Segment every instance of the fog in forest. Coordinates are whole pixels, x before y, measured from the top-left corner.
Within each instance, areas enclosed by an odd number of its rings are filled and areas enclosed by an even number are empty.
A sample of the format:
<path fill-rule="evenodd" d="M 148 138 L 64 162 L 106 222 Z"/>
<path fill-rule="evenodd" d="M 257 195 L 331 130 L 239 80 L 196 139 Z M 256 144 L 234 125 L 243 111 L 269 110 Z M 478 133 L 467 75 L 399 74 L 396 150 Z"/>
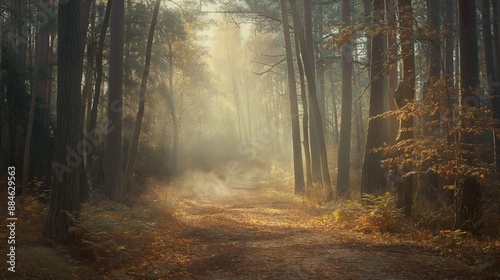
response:
<path fill-rule="evenodd" d="M 196 92 L 188 91 L 181 93 L 183 116 L 180 133 L 178 167 L 180 173 L 191 170 L 207 172 L 207 178 L 226 178 L 244 176 L 247 172 L 253 178 L 257 169 L 265 170 L 275 163 L 290 169 L 292 163 L 290 133 L 290 117 L 283 61 L 281 53 L 282 43 L 278 34 L 265 34 L 259 32 L 249 24 L 240 23 L 226 15 L 216 14 L 209 16 L 214 22 L 207 31 L 200 32 L 200 44 L 206 52 L 202 58 L 206 60 L 204 64 L 203 80 Z M 174 76 L 174 81 L 183 78 Z"/>
<path fill-rule="evenodd" d="M 69 0 L 13 0 L 0 2 L 0 167 L 0 208 L 2 261 L 0 279 L 472 279 L 499 279 L 500 273 L 500 4 L 499 0 L 337 0 L 329 1 L 307 0 Z"/>

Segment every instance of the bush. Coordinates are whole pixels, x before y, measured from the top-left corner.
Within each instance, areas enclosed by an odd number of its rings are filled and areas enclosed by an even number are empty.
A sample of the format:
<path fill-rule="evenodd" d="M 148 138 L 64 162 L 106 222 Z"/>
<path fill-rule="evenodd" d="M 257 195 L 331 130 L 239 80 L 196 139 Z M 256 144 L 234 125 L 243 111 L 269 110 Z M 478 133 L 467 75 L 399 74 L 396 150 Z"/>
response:
<path fill-rule="evenodd" d="M 396 208 L 396 201 L 394 196 L 387 192 L 386 194 L 379 196 L 364 194 L 363 193 L 361 202 L 355 201 L 348 201 L 337 210 L 331 214 L 334 220 L 344 225 L 344 226 L 365 232 L 392 232 L 390 233 L 400 232 L 405 230 L 407 221 L 405 220 L 404 215 L 400 210 Z"/>

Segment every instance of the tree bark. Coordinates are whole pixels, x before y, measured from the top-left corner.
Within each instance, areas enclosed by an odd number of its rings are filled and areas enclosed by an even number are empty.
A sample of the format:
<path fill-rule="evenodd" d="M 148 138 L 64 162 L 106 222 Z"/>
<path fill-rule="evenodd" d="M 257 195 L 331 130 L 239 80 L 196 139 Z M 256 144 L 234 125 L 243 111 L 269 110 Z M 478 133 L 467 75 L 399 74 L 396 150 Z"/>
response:
<path fill-rule="evenodd" d="M 139 96 L 139 106 L 135 123 L 132 142 L 130 146 L 129 154 L 126 172 L 124 180 L 124 186 L 125 190 L 129 190 L 133 173 L 135 169 L 135 164 L 137 153 L 140 133 L 141 131 L 143 115 L 144 115 L 146 94 L 146 88 L 149 75 L 151 58 L 152 47 L 154 36 L 155 29 L 157 21 L 161 0 L 156 0 L 149 32 L 147 45 L 146 50 L 146 56 L 141 85 Z"/>
<path fill-rule="evenodd" d="M 324 120 L 327 120 L 326 108 L 325 79 L 326 64 L 325 61 L 325 52 L 322 40 L 318 44 L 314 43 L 314 45 L 317 50 L 315 54 L 316 59 L 317 87 L 317 93 L 320 111 L 323 122 L 323 131 L 327 132 L 327 122 Z M 323 38 L 323 5 L 318 5 L 316 11 L 316 20 L 314 25 L 316 30 L 316 38 Z"/>
<path fill-rule="evenodd" d="M 401 108 L 414 100 L 415 96 L 415 58 L 414 53 L 413 16 L 413 11 L 410 0 L 399 0 L 397 5 L 399 16 L 399 32 L 401 43 L 401 49 L 403 58 L 402 69 L 402 78 L 395 93 L 395 101 L 398 108 Z M 410 216 L 412 211 L 413 199 L 413 175 L 408 175 L 401 178 L 397 184 L 397 190 L 398 196 L 397 207 L 404 209 L 405 216 Z M 397 142 L 400 143 L 413 139 L 413 118 L 400 119 Z M 400 171 L 400 175 L 404 175 L 412 169 L 412 167 L 405 167 Z"/>
<path fill-rule="evenodd" d="M 291 41 L 290 36 L 288 17 L 285 0 L 280 0 L 280 4 L 282 21 L 285 44 L 286 51 L 287 73 L 288 79 L 289 97 L 292 131 L 294 172 L 295 192 L 296 194 L 300 194 L 304 193 L 304 181 L 302 157 L 300 138 L 300 131 L 298 107 L 295 74 L 293 62 Z"/>
<path fill-rule="evenodd" d="M 337 108 L 336 91 L 335 93 L 333 86 L 332 89 L 331 94 L 332 100 L 332 104 L 333 126 L 333 132 L 332 134 L 333 142 L 336 146 L 337 145 L 339 140 L 339 131 L 338 112 Z M 333 66 L 332 64 L 331 71 L 330 80 L 331 84 L 334 84 L 334 79 Z"/>
<path fill-rule="evenodd" d="M 387 120 L 380 118 L 369 119 L 368 126 L 368 132 L 366 142 L 365 154 L 362 167 L 361 186 L 361 193 L 366 193 L 371 194 L 385 191 L 386 184 L 386 180 L 384 175 L 386 171 L 380 167 L 380 162 L 383 158 L 382 152 L 373 152 L 373 148 L 378 148 L 388 142 L 388 129 Z M 369 117 L 371 118 L 385 112 L 387 108 L 387 98 L 385 94 L 383 77 L 384 45 L 384 35 L 380 33 L 372 34 L 371 51 L 371 67 L 370 71 L 371 81 L 370 96 Z M 372 23 L 375 27 L 379 22 L 383 22 L 384 0 L 373 0 L 373 16 Z"/>
<path fill-rule="evenodd" d="M 304 73 L 301 54 L 299 41 L 297 33 L 294 35 L 295 41 L 295 47 L 300 83 L 300 88 L 302 104 L 303 114 L 302 131 L 303 129 L 303 143 L 305 160 L 306 172 L 306 187 L 309 188 L 312 186 L 311 161 L 310 149 L 309 132 L 309 117 L 308 102 L 306 94 L 306 89 Z M 293 26 L 295 30 L 299 30 L 299 25 L 294 19 Z"/>
<path fill-rule="evenodd" d="M 165 91 L 167 104 L 169 107 L 169 109 L 173 126 L 173 135 L 172 158 L 172 163 L 171 167 L 173 172 L 177 172 L 177 160 L 179 141 L 179 131 L 180 121 L 176 113 L 174 100 L 174 96 L 173 73 L 174 73 L 173 58 L 172 42 L 169 42 L 168 45 L 169 57 L 168 55 L 169 65 L 169 77 L 168 75 L 169 86 L 166 92 Z M 238 117 L 239 128 L 240 136 L 241 137 L 242 130 L 241 109 L 239 97 L 238 90 L 235 83 L 235 78 L 233 75 L 234 94 L 235 98 Z"/>
<path fill-rule="evenodd" d="M 429 90 L 431 90 L 436 82 L 441 79 L 441 42 L 439 34 L 440 34 L 440 21 L 439 17 L 440 13 L 440 6 L 439 1 L 427 0 L 427 19 L 429 26 L 430 39 L 428 43 L 428 56 L 429 64 L 428 62 L 429 74 L 427 80 L 424 86 L 424 94 L 430 94 Z M 436 202 L 436 194 L 439 188 L 439 176 L 434 172 L 429 172 L 426 177 L 427 177 L 428 184 L 425 189 L 425 194 L 430 202 Z M 422 116 L 427 119 L 428 122 L 438 122 L 441 116 L 437 113 L 432 116 Z M 439 127 L 430 126 L 434 129 L 431 133 L 435 135 L 439 131 Z M 435 95 L 439 93 L 431 93 Z M 439 97 L 443 100 L 442 96 Z"/>
<path fill-rule="evenodd" d="M 309 145 L 308 149 L 310 149 L 311 185 L 321 184 L 321 164 L 317 132 L 317 128 L 315 120 L 315 115 L 310 94 L 311 86 L 315 88 L 314 71 L 314 67 L 307 64 L 310 59 L 308 52 L 306 50 L 306 44 L 303 26 L 297 8 L 296 0 L 289 0 L 292 13 L 292 19 L 294 23 L 294 27 L 295 35 L 298 39 L 300 48 L 302 63 L 303 61 L 304 71 L 307 81 L 307 86 L 309 95 L 309 99 L 307 105 L 309 125 Z"/>
<path fill-rule="evenodd" d="M 123 60 L 124 54 L 124 29 L 125 19 L 124 0 L 114 0 L 111 7 L 110 24 L 110 47 L 109 70 L 109 77 L 108 82 L 109 86 L 108 103 L 108 129 L 106 141 L 105 162 L 105 180 L 109 193 L 110 199 L 116 202 L 122 202 L 124 198 L 122 176 L 122 142 L 123 112 L 123 98 L 124 64 Z"/>
<path fill-rule="evenodd" d="M 454 61 L 453 57 L 454 49 L 454 38 L 453 34 L 455 17 L 454 16 L 454 0 L 445 0 L 445 22 L 444 51 L 445 55 L 444 60 L 444 77 L 446 80 L 447 87 L 449 91 L 453 91 L 455 82 L 454 81 Z"/>
<path fill-rule="evenodd" d="M 304 0 L 304 23 L 305 53 L 303 55 L 306 77 L 308 81 L 308 85 L 310 100 L 313 123 L 317 131 L 317 134 L 321 164 L 322 182 L 326 190 L 326 200 L 329 201 L 333 199 L 333 192 L 329 173 L 325 140 L 321 115 L 319 107 L 319 103 L 316 91 L 314 68 L 314 62 L 312 30 L 312 0 Z"/>
<path fill-rule="evenodd" d="M 480 100 L 476 94 L 479 89 L 480 82 L 479 81 L 478 44 L 476 21 L 476 0 L 459 0 L 459 19 L 460 41 L 460 83 L 462 95 L 461 98 L 464 114 L 468 110 L 475 108 L 480 108 Z M 460 228 L 475 231 L 479 229 L 482 214 L 480 202 L 482 194 L 482 189 L 477 179 L 469 174 L 461 184 L 462 196 L 459 215 Z M 461 134 L 461 141 L 465 144 L 475 144 L 475 136 L 470 133 L 465 132 Z M 470 155 L 465 159 L 467 163 L 472 164 L 474 151 L 470 148 Z"/>
<path fill-rule="evenodd" d="M 387 37 L 387 48 L 389 67 L 387 71 L 388 77 L 388 102 L 389 110 L 393 111 L 397 109 L 394 99 L 394 95 L 397 88 L 399 79 L 398 74 L 398 69 L 397 50 L 398 48 L 396 34 L 397 27 L 396 23 L 395 0 L 386 0 L 386 20 L 389 27 L 392 32 L 388 32 Z M 396 143 L 397 134 L 398 128 L 398 121 L 396 115 L 389 116 L 389 144 L 392 145 Z"/>
<path fill-rule="evenodd" d="M 82 1 L 71 1 L 59 5 L 58 22 L 58 68 L 57 79 L 58 83 L 57 92 L 58 96 L 57 103 L 57 123 L 55 135 L 55 149 L 53 166 L 53 176 L 51 197 L 48 214 L 45 224 L 44 235 L 57 241 L 64 242 L 71 240 L 74 236 L 69 230 L 79 218 L 80 206 L 80 188 L 81 156 L 77 153 L 80 148 L 82 123 L 81 114 L 81 81 L 83 69 L 83 60 L 84 50 L 81 38 L 81 31 Z"/>
<path fill-rule="evenodd" d="M 489 88 L 492 93 L 492 107 L 493 115 L 495 119 L 500 120 L 500 0 L 492 0 L 493 6 L 492 4 L 493 22 L 493 39 L 492 37 L 493 54 L 492 54 L 494 61 L 493 65 L 494 67 L 494 75 L 488 75 L 488 82 L 490 82 Z M 500 139 L 497 137 L 495 140 L 495 151 L 497 173 L 500 169 Z M 500 129 L 500 124 L 495 127 L 497 132 L 494 134 L 497 134 Z M 489 1 L 484 0 L 483 3 L 487 2 L 489 5 Z"/>
<path fill-rule="evenodd" d="M 349 38 L 342 43 L 342 104 L 341 119 L 340 140 L 338 152 L 338 166 L 337 189 L 337 195 L 342 197 L 348 194 L 350 183 L 350 159 L 351 141 L 352 107 L 352 60 L 351 39 Z M 342 19 L 343 27 L 345 28 L 349 27 L 350 23 L 351 9 L 349 0 L 342 0 Z"/>
<path fill-rule="evenodd" d="M 94 95 L 94 100 L 92 106 L 89 122 L 88 129 L 89 127 L 89 132 L 92 138 L 95 138 L 95 131 L 97 120 L 98 106 L 100 102 L 100 97 L 102 81 L 103 73 L 103 53 L 106 35 L 108 27 L 110 16 L 112 0 L 108 0 L 107 4 L 104 18 L 99 38 L 98 47 L 96 54 L 96 77 Z"/>

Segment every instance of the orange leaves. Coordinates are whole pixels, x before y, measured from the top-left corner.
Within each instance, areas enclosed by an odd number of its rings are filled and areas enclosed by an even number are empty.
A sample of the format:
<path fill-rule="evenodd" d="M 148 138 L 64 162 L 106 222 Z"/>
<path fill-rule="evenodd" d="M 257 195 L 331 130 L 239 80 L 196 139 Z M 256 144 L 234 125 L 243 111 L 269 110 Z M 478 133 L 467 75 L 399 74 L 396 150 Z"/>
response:
<path fill-rule="evenodd" d="M 327 50 L 331 49 L 334 47 L 338 49 L 342 48 L 341 47 L 344 43 L 352 41 L 355 37 L 356 33 L 365 28 L 365 23 L 361 23 L 356 25 L 351 25 L 342 29 L 335 35 L 330 39 L 324 43 L 324 48 Z"/>
<path fill-rule="evenodd" d="M 404 101 L 399 109 L 381 114 L 374 118 L 385 118 L 395 115 L 400 122 L 413 122 L 413 127 L 399 129 L 399 134 L 412 134 L 412 139 L 399 142 L 395 144 L 374 149 L 375 153 L 383 151 L 388 158 L 381 162 L 382 167 L 387 168 L 391 174 L 395 173 L 402 177 L 416 173 L 423 174 L 432 172 L 449 180 L 460 180 L 467 176 L 473 176 L 484 185 L 491 185 L 495 183 L 490 175 L 494 174 L 493 155 L 493 144 L 489 139 L 494 135 L 500 139 L 500 133 L 492 129 L 499 123 L 491 117 L 491 112 L 486 108 L 469 107 L 458 104 L 457 98 L 452 90 L 448 89 L 444 80 L 431 81 L 424 95 L 423 99 L 410 102 Z"/>

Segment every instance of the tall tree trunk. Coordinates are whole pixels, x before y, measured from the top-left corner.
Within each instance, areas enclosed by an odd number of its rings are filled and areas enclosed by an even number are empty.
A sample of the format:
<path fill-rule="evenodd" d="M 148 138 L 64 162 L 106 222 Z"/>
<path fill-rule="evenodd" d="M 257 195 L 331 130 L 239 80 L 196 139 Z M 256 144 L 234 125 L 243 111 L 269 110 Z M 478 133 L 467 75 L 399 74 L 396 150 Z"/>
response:
<path fill-rule="evenodd" d="M 4 86 L 0 87 L 0 101 L 1 99 L 0 103 L 0 147 L 2 147 L 2 140 L 4 121 L 4 115 L 6 111 L 5 104 L 4 100 L 6 100 L 5 92 L 4 91 Z M 4 30 L 4 20 L 0 20 L 0 34 L 3 34 Z M 2 65 L 3 61 L 3 52 L 4 51 L 0 50 L 0 65 Z M 0 46 L 3 46 L 4 40 L 4 36 L 0 35 Z M 0 71 L 0 80 L 1 82 L 3 78 L 2 71 Z M 0 160 L 0 164 L 4 163 Z"/>
<path fill-rule="evenodd" d="M 493 96 L 492 101 L 492 107 L 493 115 L 495 119 L 500 120 L 500 0 L 492 0 L 493 4 L 492 6 L 493 20 L 493 44 L 494 71 L 494 75 L 488 75 L 488 81 L 492 80 L 491 81 L 491 85 L 489 85 L 490 91 L 492 91 Z M 496 160 L 497 176 L 500 169 L 500 139 L 497 137 L 495 140 L 495 154 Z M 497 131 L 496 134 L 498 134 L 498 130 L 500 130 L 500 124 L 495 127 Z M 489 5 L 489 1 L 483 1 L 483 3 L 488 2 Z"/>
<path fill-rule="evenodd" d="M 399 26 L 399 33 L 402 44 L 401 49 L 403 58 L 402 71 L 402 78 L 395 93 L 395 97 L 396 105 L 400 108 L 413 101 L 415 97 L 415 71 L 413 21 L 413 11 L 410 0 L 398 0 Z M 412 175 L 408 175 L 399 180 L 397 187 L 398 199 L 397 204 L 398 208 L 404 209 L 405 215 L 410 216 L 412 211 L 413 197 L 412 191 L 413 179 Z M 413 118 L 408 118 L 404 119 L 400 119 L 397 142 L 400 143 L 413 139 Z M 411 170 L 411 167 L 407 167 L 409 170 L 408 171 L 404 166 L 399 175 L 404 175 Z M 402 155 L 406 157 L 408 155 Z"/>
<path fill-rule="evenodd" d="M 304 193 L 304 181 L 302 157 L 300 138 L 300 131 L 298 107 L 295 74 L 293 62 L 292 52 L 287 9 L 285 0 L 280 0 L 281 15 L 282 19 L 286 53 L 287 70 L 289 94 L 289 98 L 292 130 L 293 153 L 295 188 L 295 194 L 300 194 Z"/>
<path fill-rule="evenodd" d="M 309 130 L 309 119 L 308 102 L 306 94 L 306 89 L 304 73 L 300 51 L 300 46 L 298 36 L 299 35 L 295 34 L 295 47 L 300 83 L 300 88 L 302 104 L 303 114 L 302 131 L 303 129 L 303 143 L 305 160 L 306 172 L 306 187 L 309 188 L 312 186 L 311 161 L 310 151 Z M 300 28 L 296 21 L 293 21 L 294 30 L 298 30 Z"/>
<path fill-rule="evenodd" d="M 455 0 L 446 0 L 445 3 L 445 22 L 444 51 L 445 55 L 444 60 L 444 78 L 446 79 L 446 83 L 449 90 L 453 90 L 455 82 L 454 81 L 454 61 L 453 57 L 454 49 L 454 33 L 453 35 L 455 17 L 454 16 L 455 12 L 454 5 Z"/>
<path fill-rule="evenodd" d="M 440 6 L 439 1 L 427 0 L 427 17 L 430 30 L 429 31 L 428 56 L 428 61 L 429 73 L 428 78 L 424 86 L 424 94 L 430 94 L 429 90 L 433 88 L 433 85 L 441 79 L 441 43 L 439 33 L 440 35 L 440 21 L 439 17 L 440 13 Z M 439 188 L 439 176 L 434 172 L 430 172 L 427 176 L 428 185 L 425 189 L 425 194 L 430 202 L 436 202 L 436 195 Z M 429 122 L 438 122 L 441 116 L 437 113 L 433 116 L 423 116 Z M 440 127 L 433 127 L 433 131 L 429 132 L 435 135 L 439 131 Z M 431 94 L 439 94 L 433 92 Z M 442 96 L 439 96 L 442 100 Z"/>
<path fill-rule="evenodd" d="M 92 86 L 94 75 L 94 63 L 95 47 L 93 41 L 93 35 L 87 37 L 87 31 L 91 14 L 91 10 L 95 12 L 95 5 L 91 7 L 92 1 L 85 1 L 83 11 L 83 33 L 82 43 L 87 48 L 86 57 L 86 66 L 84 78 L 84 84 L 82 92 L 82 119 L 83 123 L 82 132 L 82 142 L 85 147 L 82 151 L 82 164 L 83 168 L 81 176 L 81 182 L 80 189 L 82 203 L 91 197 L 91 190 L 92 188 L 90 180 L 89 163 L 89 152 L 92 148 L 92 143 L 86 141 L 88 138 L 88 120 L 90 107 L 89 106 L 91 99 Z M 95 16 L 92 16 L 92 23 L 91 21 L 92 28 L 95 24 Z"/>
<path fill-rule="evenodd" d="M 67 3 L 59 3 L 58 22 L 58 69 L 57 80 L 58 84 L 57 91 L 57 124 L 55 136 L 55 150 L 53 166 L 53 176 L 51 197 L 48 214 L 45 224 L 44 235 L 49 238 L 62 242 L 70 241 L 74 236 L 69 229 L 74 226 L 75 220 L 79 219 L 80 207 L 80 184 L 81 158 L 77 151 L 80 150 L 82 121 L 81 116 L 81 81 L 83 69 L 83 62 L 84 50 L 81 38 L 82 26 L 81 28 L 82 1 L 71 1 Z"/>
<path fill-rule="evenodd" d="M 33 90 L 31 94 L 30 107 L 28 119 L 28 125 L 26 131 L 26 135 L 25 142 L 23 159 L 22 180 L 22 185 L 21 183 L 22 191 L 22 195 L 25 196 L 28 194 L 28 188 L 27 184 L 28 180 L 30 163 L 30 153 L 31 143 L 35 113 L 36 101 L 37 91 Z M 37 76 L 35 73 L 35 81 Z"/>
<path fill-rule="evenodd" d="M 326 110 L 325 79 L 325 73 L 326 69 L 325 56 L 325 51 L 323 45 L 323 41 L 320 41 L 319 44 L 314 43 L 314 47 L 318 50 L 315 52 L 317 59 L 316 67 L 317 79 L 317 93 L 320 111 L 323 122 L 322 130 L 326 132 L 327 122 L 326 114 Z M 323 38 L 323 5 L 318 5 L 316 11 L 317 14 L 315 23 L 316 35 L 317 38 Z"/>
<path fill-rule="evenodd" d="M 92 138 L 95 138 L 95 132 L 97 120 L 98 106 L 100 102 L 100 97 L 102 81 L 103 73 L 103 53 L 106 35 L 108 27 L 110 17 L 111 7 L 112 0 L 108 0 L 107 4 L 104 18 L 99 37 L 98 45 L 96 55 L 96 77 L 94 94 L 94 98 L 93 102 L 89 121 L 88 130 Z"/>
<path fill-rule="evenodd" d="M 337 190 L 337 195 L 344 196 L 348 193 L 350 182 L 350 160 L 351 140 L 352 106 L 352 54 L 350 37 L 342 43 L 342 106 L 341 121 L 340 140 L 338 152 L 338 167 Z M 348 28 L 350 24 L 351 9 L 349 0 L 342 0 L 342 22 L 344 28 Z"/>
<path fill-rule="evenodd" d="M 355 108 L 354 113 L 355 122 L 356 144 L 355 148 L 356 152 L 356 157 L 359 158 L 355 161 L 356 167 L 356 169 L 360 169 L 362 166 L 363 147 L 364 143 L 363 141 L 365 132 L 363 128 L 363 121 L 362 110 L 361 101 L 357 99 L 354 103 Z"/>
<path fill-rule="evenodd" d="M 179 140 L 179 131 L 180 121 L 176 113 L 175 106 L 173 78 L 174 68 L 173 63 L 172 42 L 169 42 L 168 44 L 169 58 L 169 74 L 168 78 L 169 86 L 167 91 L 165 92 L 170 113 L 173 126 L 173 135 L 172 158 L 172 163 L 171 167 L 173 172 L 177 172 L 177 163 Z M 235 98 L 237 106 L 238 117 L 240 137 L 241 137 L 241 112 L 239 104 L 240 104 L 239 96 L 236 88 L 234 88 L 235 92 Z M 235 85 L 235 79 L 233 75 L 233 85 Z M 181 108 L 179 111 L 183 110 Z"/>
<path fill-rule="evenodd" d="M 373 17 L 374 16 L 372 12 L 373 10 L 373 0 L 363 0 L 364 16 L 365 30 L 369 30 L 372 28 L 374 20 Z M 367 57 L 367 61 L 370 62 L 372 61 L 372 36 L 371 31 L 367 32 L 368 31 L 365 31 L 366 43 L 367 41 L 366 49 Z M 370 78 L 371 74 L 371 69 L 369 69 L 368 73 L 369 77 L 367 78 Z M 386 0 L 393 3 L 394 3 L 394 0 Z"/>
<path fill-rule="evenodd" d="M 464 114 L 468 110 L 480 107 L 480 101 L 476 93 L 479 89 L 479 75 L 478 48 L 476 20 L 476 0 L 459 0 L 460 54 L 460 81 L 462 95 L 461 98 Z M 474 231 L 479 229 L 482 214 L 480 202 L 482 194 L 481 187 L 477 179 L 469 174 L 461 184 L 462 195 L 462 199 L 460 207 L 459 218 L 461 228 Z M 465 132 L 460 135 L 462 143 L 474 145 L 475 141 L 475 135 Z M 474 151 L 471 149 L 468 157 L 465 159 L 467 163 L 472 164 Z"/>
<path fill-rule="evenodd" d="M 309 96 L 308 104 L 309 118 L 309 137 L 311 168 L 311 184 L 321 184 L 322 179 L 321 174 L 321 166 L 320 151 L 319 149 L 317 127 L 315 119 L 315 112 L 313 108 L 313 101 L 311 98 L 311 87 L 315 88 L 316 84 L 314 76 L 314 62 L 306 49 L 306 43 L 303 24 L 300 17 L 298 11 L 296 0 L 289 0 L 292 13 L 292 18 L 294 22 L 295 36 L 298 37 L 302 60 L 304 67 L 304 73 L 306 77 Z M 309 61 L 313 64 L 309 65 Z"/>
<path fill-rule="evenodd" d="M 41 24 L 36 35 L 36 41 L 34 73 L 33 81 L 34 85 L 31 94 L 30 108 L 27 128 L 26 133 L 22 174 L 22 192 L 23 196 L 27 196 L 27 186 L 30 164 L 30 156 L 31 144 L 37 97 L 47 95 L 45 85 L 50 79 L 48 68 L 49 32 L 48 31 L 48 21 L 47 24 Z M 43 1 L 37 12 L 41 14 L 45 12 L 43 6 L 48 6 L 51 1 Z"/>
<path fill-rule="evenodd" d="M 52 13 L 48 12 L 52 7 L 52 0 L 45 0 L 40 3 L 40 9 L 46 17 L 45 19 L 47 24 L 40 26 L 37 36 L 37 46 L 36 48 L 37 66 L 35 70 L 38 75 L 38 87 L 40 91 L 37 96 L 42 98 L 42 106 L 45 110 L 50 111 L 51 105 L 51 90 L 52 78 L 51 63 L 53 50 L 51 45 L 50 38 L 54 38 L 53 32 L 50 28 L 49 22 L 54 20 Z"/>
<path fill-rule="evenodd" d="M 495 91 L 496 93 L 500 92 L 500 0 L 492 0 L 493 6 L 492 4 L 493 24 L 493 34 L 495 57 L 495 70 L 496 68 L 495 75 L 496 76 L 495 83 L 496 87 Z"/>
<path fill-rule="evenodd" d="M 482 0 L 481 3 L 482 27 L 482 36 L 485 62 L 486 66 L 486 72 L 488 85 L 488 91 L 494 98 L 495 94 L 494 82 L 496 75 L 495 62 L 493 50 L 493 43 L 490 12 L 490 0 Z M 495 112 L 495 106 L 492 106 L 493 112 L 494 113 L 500 114 L 500 112 Z"/>
<path fill-rule="evenodd" d="M 396 23 L 395 0 L 386 0 L 386 20 L 391 32 L 387 32 L 387 50 L 389 65 L 389 69 L 387 70 L 388 78 L 388 102 L 389 110 L 393 111 L 397 109 L 394 98 L 394 94 L 397 88 L 399 79 L 398 74 L 398 67 L 397 50 L 398 48 L 396 34 L 397 27 Z M 398 128 L 398 121 L 396 115 L 389 116 L 389 144 L 392 145 L 396 143 L 397 134 Z"/>
<path fill-rule="evenodd" d="M 380 167 L 380 162 L 383 158 L 382 152 L 373 152 L 372 150 L 381 146 L 388 142 L 388 125 L 386 120 L 381 118 L 369 119 L 364 160 L 363 161 L 361 181 L 361 193 L 366 193 L 371 194 L 384 191 L 386 186 L 386 180 L 384 175 L 386 171 Z M 383 76 L 382 78 L 384 68 L 383 64 L 384 60 L 384 34 L 379 33 L 372 34 L 371 51 L 371 67 L 370 71 L 371 81 L 370 96 L 369 117 L 371 118 L 380 114 L 386 111 L 387 98 L 385 94 Z M 374 28 L 381 22 L 383 22 L 384 0 L 373 0 L 373 16 L 372 23 Z"/>
<path fill-rule="evenodd" d="M 28 46 L 29 37 L 29 33 L 27 18 L 25 14 L 27 9 L 26 4 L 27 6 L 27 0 L 12 0 L 13 5 L 12 10 L 14 11 L 13 20 L 13 25 L 17 33 L 15 38 L 17 45 L 16 43 L 17 48 L 16 52 L 22 67 L 26 67 Z"/>
<path fill-rule="evenodd" d="M 105 180 L 111 200 L 118 202 L 123 201 L 124 197 L 122 181 L 122 130 L 123 124 L 122 120 L 123 110 L 123 98 L 124 64 L 123 60 L 124 54 L 124 33 L 125 17 L 124 0 L 113 0 L 110 18 L 110 47 L 109 70 L 109 77 L 108 82 L 109 86 L 108 103 L 108 130 L 106 142 L 105 161 Z"/>
<path fill-rule="evenodd" d="M 313 48 L 314 42 L 312 36 L 312 0 L 304 0 L 304 23 L 305 53 L 303 56 L 305 68 L 305 72 L 308 83 L 312 116 L 313 122 L 315 126 L 317 134 L 321 165 L 322 181 L 323 185 L 326 189 L 326 200 L 329 201 L 333 198 L 333 190 L 332 190 L 327 157 L 326 146 L 321 115 L 319 107 L 319 102 L 316 93 L 314 66 L 314 59 Z"/>
<path fill-rule="evenodd" d="M 334 87 L 332 87 L 331 95 L 332 99 L 332 105 L 333 125 L 333 132 L 332 134 L 333 142 L 336 146 L 337 145 L 339 140 L 339 129 L 338 114 L 337 105 L 336 94 L 334 90 Z M 330 74 L 330 82 L 333 86 L 334 82 L 333 64 L 332 63 L 331 70 L 332 70 Z"/>
<path fill-rule="evenodd" d="M 447 107 L 447 117 L 451 119 L 453 116 L 453 108 L 457 99 L 455 88 L 454 62 L 454 47 L 455 41 L 454 37 L 455 23 L 455 12 L 456 0 L 446 0 L 444 8 L 445 14 L 444 55 L 444 78 L 446 82 L 446 90 L 444 103 Z M 453 203 L 453 192 L 448 192 L 446 203 L 450 204 Z M 449 132 L 451 128 L 449 124 L 445 123 L 442 127 L 442 129 L 445 133 Z M 452 143 L 454 140 L 450 134 L 448 137 L 448 143 Z M 442 185 L 451 184 L 454 182 L 446 181 Z"/>
<path fill-rule="evenodd" d="M 131 145 L 130 144 L 129 154 L 126 172 L 124 180 L 124 186 L 125 190 L 129 190 L 133 173 L 135 168 L 135 163 L 137 154 L 138 146 L 145 106 L 146 92 L 146 88 L 149 75 L 152 47 L 154 36 L 155 29 L 157 21 L 161 0 L 156 0 L 155 4 L 151 23 L 149 33 L 146 51 L 146 56 L 141 85 L 139 96 L 139 106 L 135 123 L 133 137 Z"/>

